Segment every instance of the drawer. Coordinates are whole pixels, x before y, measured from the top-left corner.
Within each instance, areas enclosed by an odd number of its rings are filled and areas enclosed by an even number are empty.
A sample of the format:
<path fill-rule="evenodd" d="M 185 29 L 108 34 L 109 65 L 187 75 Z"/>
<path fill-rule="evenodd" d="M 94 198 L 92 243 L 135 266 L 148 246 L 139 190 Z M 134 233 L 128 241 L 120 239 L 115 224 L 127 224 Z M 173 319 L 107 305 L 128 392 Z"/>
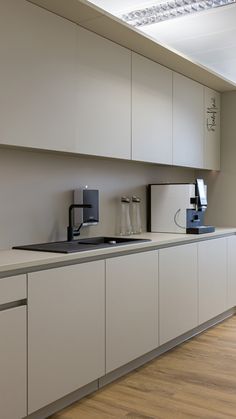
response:
<path fill-rule="evenodd" d="M 9 277 L 1 278 L 0 281 L 0 305 L 20 300 L 25 299 L 27 295 L 26 292 L 26 275 L 22 274 L 24 275 L 20 275 Z"/>

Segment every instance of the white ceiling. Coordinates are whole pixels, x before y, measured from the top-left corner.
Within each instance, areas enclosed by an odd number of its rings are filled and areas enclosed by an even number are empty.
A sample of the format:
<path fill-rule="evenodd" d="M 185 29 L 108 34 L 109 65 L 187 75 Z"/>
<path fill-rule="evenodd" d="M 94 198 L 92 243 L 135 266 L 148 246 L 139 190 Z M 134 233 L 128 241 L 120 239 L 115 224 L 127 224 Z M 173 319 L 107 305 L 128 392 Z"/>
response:
<path fill-rule="evenodd" d="M 236 4 L 226 6 L 169 20 L 151 25 L 145 26 L 139 29 L 153 38 L 158 42 L 162 43 L 184 54 L 192 60 L 205 66 L 220 74 L 231 81 L 236 82 Z M 89 0 L 93 3 L 118 17 L 122 12 L 144 7 L 155 2 L 148 0 Z"/>

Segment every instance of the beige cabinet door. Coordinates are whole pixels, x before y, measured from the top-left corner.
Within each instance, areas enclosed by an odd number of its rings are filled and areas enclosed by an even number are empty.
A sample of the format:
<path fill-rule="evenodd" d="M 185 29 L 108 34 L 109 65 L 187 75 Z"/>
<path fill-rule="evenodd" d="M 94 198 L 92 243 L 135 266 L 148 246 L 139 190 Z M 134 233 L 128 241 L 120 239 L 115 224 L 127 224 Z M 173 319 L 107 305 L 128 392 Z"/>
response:
<path fill-rule="evenodd" d="M 192 329 L 198 325 L 198 289 L 197 266 L 197 244 L 188 244 L 159 250 L 159 328 L 160 344 L 163 344 L 171 340 Z"/>
<path fill-rule="evenodd" d="M 173 73 L 173 164 L 176 165 L 190 167 L 203 168 L 204 164 L 204 87 L 200 84 L 188 78 L 176 73 Z"/>
<path fill-rule="evenodd" d="M 146 58 L 135 53 L 132 53 L 132 159 L 142 161 L 168 164 L 172 164 L 172 71 Z"/>
<path fill-rule="evenodd" d="M 73 151 L 75 140 L 76 75 L 76 25 L 24 0 L 1 0 L 0 27 L 0 54 L 1 58 L 0 97 L 0 143 L 4 144 L 45 149 Z"/>
<path fill-rule="evenodd" d="M 19 419 L 25 417 L 27 413 L 27 406 L 26 381 L 27 375 L 26 342 L 26 308 L 25 306 L 13 308 L 8 310 L 0 311 L 0 372 L 0 417 L 3 419 Z"/>
<path fill-rule="evenodd" d="M 199 325 L 210 319 L 224 312 L 227 308 L 227 238 L 221 238 L 219 239 L 213 239 L 198 243 L 198 264 L 199 286 Z"/>
<path fill-rule="evenodd" d="M 227 304 L 227 308 L 231 308 L 236 306 L 236 237 L 234 234 L 234 236 L 227 238 L 227 252 L 228 260 L 227 258 L 228 278 L 228 283 Z"/>
<path fill-rule="evenodd" d="M 131 361 L 152 350 L 158 346 L 158 251 L 148 252 L 108 259 L 106 262 L 106 373 L 107 373 Z"/>
<path fill-rule="evenodd" d="M 220 93 L 214 91 L 204 86 L 205 110 L 204 121 L 205 137 L 204 160 L 204 168 L 214 170 L 220 170 Z"/>
<path fill-rule="evenodd" d="M 47 270 L 29 274 L 28 285 L 28 382 L 29 392 L 28 396 L 29 414 L 93 381 L 105 374 L 105 283 L 104 260 L 82 264 Z"/>
<path fill-rule="evenodd" d="M 129 159 L 131 158 L 131 52 L 128 50 L 112 42 L 82 28 L 77 28 L 77 87 L 78 101 L 76 118 L 77 122 L 76 150 L 80 153 L 101 156 Z"/>

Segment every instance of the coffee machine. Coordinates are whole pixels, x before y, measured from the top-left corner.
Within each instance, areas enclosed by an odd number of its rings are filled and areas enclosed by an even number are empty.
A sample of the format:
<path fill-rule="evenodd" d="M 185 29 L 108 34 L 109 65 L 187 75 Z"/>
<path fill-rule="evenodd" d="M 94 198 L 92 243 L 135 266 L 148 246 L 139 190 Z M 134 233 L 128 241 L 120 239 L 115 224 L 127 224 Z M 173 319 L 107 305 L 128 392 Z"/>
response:
<path fill-rule="evenodd" d="M 147 230 L 151 232 L 185 233 L 190 234 L 200 234 L 214 232 L 215 228 L 212 226 L 204 226 L 204 217 L 207 206 L 207 189 L 203 179 L 196 179 L 195 183 L 152 184 L 148 185 L 148 200 L 147 205 L 148 221 Z"/>

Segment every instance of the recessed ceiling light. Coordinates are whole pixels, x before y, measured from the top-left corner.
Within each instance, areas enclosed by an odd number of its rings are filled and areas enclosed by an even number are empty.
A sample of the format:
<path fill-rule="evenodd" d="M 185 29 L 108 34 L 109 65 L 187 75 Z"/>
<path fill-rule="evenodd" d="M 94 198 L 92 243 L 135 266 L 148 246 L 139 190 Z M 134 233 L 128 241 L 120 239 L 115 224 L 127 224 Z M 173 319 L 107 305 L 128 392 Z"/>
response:
<path fill-rule="evenodd" d="M 134 10 L 126 13 L 122 13 L 119 17 L 126 22 L 131 25 L 135 27 L 140 27 L 164 21 L 170 19 L 210 9 L 228 5 L 236 2 L 236 0 L 171 0 L 169 1 L 164 1 L 160 3 L 157 3 L 149 7 Z"/>

